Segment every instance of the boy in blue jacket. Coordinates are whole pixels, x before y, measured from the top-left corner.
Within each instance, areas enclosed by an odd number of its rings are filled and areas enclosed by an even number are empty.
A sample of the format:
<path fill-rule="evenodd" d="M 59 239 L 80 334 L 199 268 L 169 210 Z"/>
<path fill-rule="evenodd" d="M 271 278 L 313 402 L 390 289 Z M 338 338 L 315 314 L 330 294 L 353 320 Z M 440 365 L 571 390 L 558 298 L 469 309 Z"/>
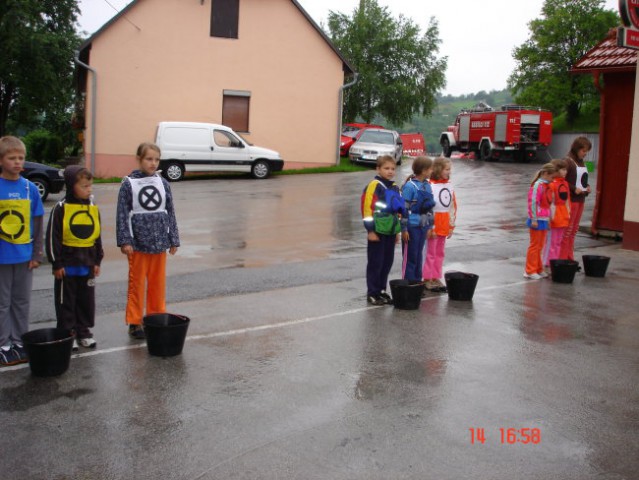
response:
<path fill-rule="evenodd" d="M 386 292 L 386 287 L 393 262 L 395 245 L 399 243 L 400 223 L 400 217 L 404 212 L 404 202 L 393 179 L 395 175 L 395 159 L 389 155 L 379 156 L 377 163 L 377 176 L 367 186 L 362 193 L 361 202 L 361 209 L 364 226 L 367 231 L 368 244 L 367 249 L 367 303 L 374 305 L 392 304 L 392 298 Z"/>

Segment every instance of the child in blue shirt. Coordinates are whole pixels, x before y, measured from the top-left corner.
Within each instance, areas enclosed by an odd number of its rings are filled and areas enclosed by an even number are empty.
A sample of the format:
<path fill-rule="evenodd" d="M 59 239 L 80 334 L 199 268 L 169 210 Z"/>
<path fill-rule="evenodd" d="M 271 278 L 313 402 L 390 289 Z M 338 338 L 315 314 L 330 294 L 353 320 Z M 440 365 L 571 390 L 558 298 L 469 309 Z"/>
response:
<path fill-rule="evenodd" d="M 32 285 L 32 271 L 40 265 L 42 257 L 42 233 L 44 209 L 37 187 L 19 174 L 23 170 L 26 154 L 26 147 L 19 138 L 11 136 L 0 137 L 0 323 L 0 366 L 13 365 L 29 361 L 21 339 L 22 335 L 27 332 Z"/>
<path fill-rule="evenodd" d="M 403 256 L 404 260 L 403 267 L 403 279 L 422 282 L 422 274 L 423 254 L 426 244 L 428 231 L 432 226 L 432 209 L 435 204 L 430 184 L 428 180 L 433 168 L 433 160 L 421 155 L 413 161 L 412 168 L 414 175 L 408 177 L 402 188 L 402 195 L 405 201 L 405 208 L 408 213 L 401 221 Z"/>

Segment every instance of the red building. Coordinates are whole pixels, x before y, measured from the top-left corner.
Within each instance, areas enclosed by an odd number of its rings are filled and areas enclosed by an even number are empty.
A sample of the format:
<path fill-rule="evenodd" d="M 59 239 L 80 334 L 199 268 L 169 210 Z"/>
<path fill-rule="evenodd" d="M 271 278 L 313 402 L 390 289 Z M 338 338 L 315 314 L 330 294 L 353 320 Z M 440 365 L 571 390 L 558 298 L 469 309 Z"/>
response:
<path fill-rule="evenodd" d="M 637 60 L 637 50 L 617 46 L 616 36 L 617 30 L 613 29 L 609 36 L 585 54 L 573 67 L 571 72 L 577 74 L 592 73 L 594 84 L 601 94 L 600 129 L 597 175 L 597 187 L 592 222 L 592 232 L 596 234 L 601 231 L 624 232 L 624 214 L 629 163 Z M 624 248 L 638 249 L 626 245 L 626 239 L 624 235 Z"/>

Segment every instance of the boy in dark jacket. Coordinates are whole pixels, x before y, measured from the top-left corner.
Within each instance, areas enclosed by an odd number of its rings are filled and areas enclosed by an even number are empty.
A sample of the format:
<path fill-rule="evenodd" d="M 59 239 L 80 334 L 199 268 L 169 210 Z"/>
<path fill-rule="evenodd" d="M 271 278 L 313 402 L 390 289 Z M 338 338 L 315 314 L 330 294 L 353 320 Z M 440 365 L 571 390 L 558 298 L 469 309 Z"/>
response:
<path fill-rule="evenodd" d="M 95 317 L 95 277 L 99 275 L 101 262 L 104 255 L 101 238 L 100 217 L 97 206 L 93 204 L 92 197 L 93 176 L 90 171 L 83 167 L 74 165 L 66 168 L 64 174 L 66 189 L 65 199 L 55 205 L 51 212 L 46 233 L 46 252 L 53 269 L 54 281 L 54 298 L 57 322 L 57 327 L 74 331 L 76 337 L 73 348 L 77 350 L 79 345 L 88 348 L 95 348 L 97 344 L 90 329 L 94 327 Z"/>

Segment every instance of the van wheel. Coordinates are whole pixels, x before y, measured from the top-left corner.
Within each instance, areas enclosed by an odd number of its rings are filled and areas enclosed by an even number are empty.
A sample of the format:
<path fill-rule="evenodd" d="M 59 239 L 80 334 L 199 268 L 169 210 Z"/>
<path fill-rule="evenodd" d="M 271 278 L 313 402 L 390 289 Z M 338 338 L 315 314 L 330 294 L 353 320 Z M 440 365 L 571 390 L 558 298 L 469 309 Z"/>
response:
<path fill-rule="evenodd" d="M 270 167 L 269 163 L 263 160 L 259 160 L 254 163 L 251 168 L 251 175 L 256 179 L 263 179 L 269 176 L 270 172 Z"/>
<path fill-rule="evenodd" d="M 166 164 L 166 167 L 163 172 L 165 177 L 168 180 L 172 182 L 180 181 L 184 175 L 184 167 L 178 162 L 170 162 Z"/>

